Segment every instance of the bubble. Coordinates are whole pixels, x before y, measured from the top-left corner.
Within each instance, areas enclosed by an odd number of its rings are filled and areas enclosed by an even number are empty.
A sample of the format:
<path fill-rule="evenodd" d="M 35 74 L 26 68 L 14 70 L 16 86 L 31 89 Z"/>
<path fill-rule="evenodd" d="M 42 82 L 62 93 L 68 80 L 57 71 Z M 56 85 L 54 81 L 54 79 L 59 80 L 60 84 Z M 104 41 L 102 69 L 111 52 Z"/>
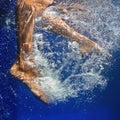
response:
<path fill-rule="evenodd" d="M 79 51 L 79 45 L 75 42 L 61 36 L 53 34 L 41 29 L 38 31 L 37 26 L 35 29 L 34 42 L 34 47 L 31 57 L 35 57 L 35 65 L 37 69 L 43 76 L 35 79 L 41 82 L 41 87 L 45 92 L 51 102 L 57 102 L 66 101 L 70 98 L 80 97 L 80 93 L 84 93 L 88 91 L 92 91 L 96 88 L 102 89 L 106 87 L 108 80 L 104 75 L 105 70 L 104 65 L 108 65 L 110 67 L 109 62 L 110 64 L 109 55 L 112 55 L 112 52 L 119 47 L 120 29 L 120 7 L 112 4 L 110 0 L 82 0 L 81 5 L 85 6 L 86 10 L 84 11 L 70 11 L 65 15 L 61 16 L 67 18 L 66 21 L 69 20 L 68 24 L 80 33 L 86 36 L 96 42 L 103 47 L 104 51 L 100 54 L 93 53 L 87 56 L 82 56 Z M 40 17 L 37 21 L 41 20 Z"/>

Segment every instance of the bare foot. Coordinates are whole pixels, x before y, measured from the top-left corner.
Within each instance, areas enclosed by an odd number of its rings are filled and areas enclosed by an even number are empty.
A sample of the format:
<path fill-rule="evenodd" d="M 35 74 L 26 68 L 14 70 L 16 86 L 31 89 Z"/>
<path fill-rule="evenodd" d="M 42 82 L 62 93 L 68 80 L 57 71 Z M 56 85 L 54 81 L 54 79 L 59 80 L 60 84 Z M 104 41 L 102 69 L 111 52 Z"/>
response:
<path fill-rule="evenodd" d="M 85 44 L 86 45 L 82 44 L 84 45 L 80 44 L 80 52 L 82 55 L 86 55 L 90 53 L 90 52 L 101 53 L 103 49 L 103 48 L 98 45 L 97 43 L 93 42 L 91 43 L 93 44 L 87 44 L 89 45 Z"/>
<path fill-rule="evenodd" d="M 34 81 L 36 77 L 39 77 L 34 73 L 36 72 L 33 72 L 32 68 L 31 71 L 25 71 L 19 68 L 21 67 L 19 65 L 17 61 L 12 67 L 10 70 L 10 73 L 15 77 L 23 81 L 23 83 L 24 83 L 29 87 L 33 94 L 42 100 L 43 102 L 48 103 L 48 100 L 45 94 L 42 90 L 41 88 L 40 90 L 40 83 L 37 83 Z"/>
<path fill-rule="evenodd" d="M 43 102 L 48 103 L 48 100 L 45 94 L 42 90 L 41 88 L 40 90 L 40 83 L 37 83 L 34 81 L 27 80 L 29 81 L 23 81 L 30 89 L 34 95 L 35 95 L 43 101 Z"/>

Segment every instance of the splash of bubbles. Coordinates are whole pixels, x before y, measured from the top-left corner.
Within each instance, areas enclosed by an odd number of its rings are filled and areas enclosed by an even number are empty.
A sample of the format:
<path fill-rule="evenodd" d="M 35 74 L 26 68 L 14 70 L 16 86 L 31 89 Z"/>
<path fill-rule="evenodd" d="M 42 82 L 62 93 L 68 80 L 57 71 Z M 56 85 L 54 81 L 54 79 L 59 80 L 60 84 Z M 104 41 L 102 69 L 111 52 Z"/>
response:
<path fill-rule="evenodd" d="M 65 101 L 72 97 L 79 97 L 80 93 L 89 91 L 93 91 L 95 87 L 104 88 L 107 84 L 107 78 L 102 74 L 105 70 L 104 69 L 104 65 L 109 65 L 108 56 L 108 52 L 112 52 L 117 46 L 118 48 L 118 41 L 120 37 L 120 29 L 119 31 L 120 25 L 120 7 L 114 6 L 110 1 L 106 0 L 92 0 L 90 1 L 86 0 L 82 0 L 81 5 L 85 6 L 86 10 L 84 11 L 69 11 L 66 15 L 62 15 L 63 18 L 66 18 L 74 22 L 69 22 L 70 27 L 71 26 L 79 32 L 85 35 L 93 40 L 102 46 L 104 49 L 103 53 L 99 55 L 97 55 L 94 53 L 88 56 L 82 57 L 80 54 L 79 47 L 78 43 L 77 43 L 73 41 L 72 42 L 67 39 L 52 33 L 49 33 L 45 31 L 41 30 L 38 33 L 37 29 L 34 35 L 34 48 L 33 52 L 31 56 L 35 58 L 35 67 L 36 65 L 38 71 L 44 76 L 36 79 L 36 80 L 40 81 L 42 89 L 43 89 L 51 102 L 60 101 Z M 37 20 L 40 21 L 39 17 Z"/>

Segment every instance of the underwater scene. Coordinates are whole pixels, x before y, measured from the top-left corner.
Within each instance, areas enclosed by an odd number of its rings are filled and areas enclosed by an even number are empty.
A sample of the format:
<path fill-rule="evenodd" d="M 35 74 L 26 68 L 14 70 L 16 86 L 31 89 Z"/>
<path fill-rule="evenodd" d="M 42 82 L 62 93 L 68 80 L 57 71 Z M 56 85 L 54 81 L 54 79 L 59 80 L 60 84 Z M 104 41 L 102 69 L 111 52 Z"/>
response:
<path fill-rule="evenodd" d="M 16 8 L 17 0 L 5 0 L 0 0 L 0 120 L 120 120 L 120 59 L 120 0 L 56 0 L 46 7 L 55 6 L 59 8 L 60 12 L 57 11 L 54 7 L 47 13 L 45 10 L 44 15 L 56 15 L 53 19 L 62 18 L 68 25 L 76 31 L 75 33 L 81 33 L 85 39 L 89 38 L 91 40 L 102 48 L 102 51 L 96 52 L 93 51 L 86 54 L 82 54 L 82 48 L 77 41 L 75 41 L 69 34 L 67 38 L 63 35 L 65 31 L 62 31 L 60 35 L 57 26 L 55 30 L 58 30 L 59 33 L 51 32 L 51 24 L 43 27 L 43 22 L 48 22 L 44 18 L 40 17 L 36 17 L 34 22 L 35 22 L 33 34 L 33 46 L 31 54 L 25 56 L 25 60 L 29 66 L 32 66 L 32 68 L 36 68 L 38 74 L 42 74 L 42 76 L 38 76 L 33 80 L 42 90 L 45 94 L 47 98 L 47 103 L 43 100 L 35 95 L 31 88 L 29 90 L 27 83 L 13 76 L 9 71 L 19 55 L 19 46 L 17 29 L 16 24 Z M 34 63 L 29 61 L 32 58 L 34 58 Z M 19 1 L 30 1 L 28 0 L 18 0 Z M 39 1 L 47 1 L 45 0 L 36 0 Z M 82 46 L 88 50 L 87 47 Z"/>

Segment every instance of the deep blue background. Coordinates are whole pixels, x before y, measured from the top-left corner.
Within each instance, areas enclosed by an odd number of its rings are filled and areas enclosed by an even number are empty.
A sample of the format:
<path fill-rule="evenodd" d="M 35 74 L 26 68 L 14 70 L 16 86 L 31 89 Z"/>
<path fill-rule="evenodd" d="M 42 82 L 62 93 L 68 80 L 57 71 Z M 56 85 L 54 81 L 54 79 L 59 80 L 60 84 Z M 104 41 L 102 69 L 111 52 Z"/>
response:
<path fill-rule="evenodd" d="M 10 75 L 9 70 L 16 58 L 17 52 L 16 34 L 15 29 L 15 25 L 7 20 L 11 17 L 12 21 L 14 21 L 14 18 L 15 0 L 0 0 L 0 120 L 120 120 L 120 76 L 119 78 L 120 72 L 120 54 L 119 49 L 114 51 L 113 53 L 113 57 L 111 59 L 112 66 L 104 73 L 109 79 L 108 85 L 105 90 L 101 92 L 96 90 L 96 92 L 95 90 L 96 95 L 95 99 L 91 102 L 90 103 L 82 101 L 77 101 L 77 99 L 70 99 L 69 102 L 63 103 L 59 103 L 55 105 L 53 104 L 47 105 L 43 103 L 32 94 L 29 90 L 26 85 L 25 85 L 20 81 L 16 79 Z M 120 1 L 118 0 L 113 0 L 113 4 L 120 5 Z"/>

